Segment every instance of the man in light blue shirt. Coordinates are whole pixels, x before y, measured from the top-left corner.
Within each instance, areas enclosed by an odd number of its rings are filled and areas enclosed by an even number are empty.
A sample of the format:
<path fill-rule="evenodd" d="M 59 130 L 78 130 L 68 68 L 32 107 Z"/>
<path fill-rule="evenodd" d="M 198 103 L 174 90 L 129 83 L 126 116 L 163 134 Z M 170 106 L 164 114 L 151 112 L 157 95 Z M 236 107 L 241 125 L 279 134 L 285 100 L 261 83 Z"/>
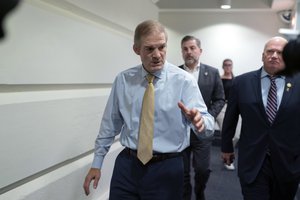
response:
<path fill-rule="evenodd" d="M 89 187 L 92 180 L 94 180 L 93 186 L 96 188 L 100 177 L 103 160 L 114 140 L 115 136 L 120 135 L 120 142 L 125 148 L 117 157 L 111 182 L 110 195 L 110 199 L 114 200 L 127 199 L 144 199 L 178 200 L 182 198 L 183 182 L 183 162 L 181 153 L 189 144 L 190 127 L 194 130 L 197 137 L 202 138 L 209 137 L 213 133 L 214 121 L 213 117 L 209 114 L 195 80 L 191 75 L 166 61 L 167 34 L 163 26 L 156 21 L 148 20 L 138 25 L 135 31 L 133 50 L 140 56 L 142 64 L 124 71 L 117 76 L 114 82 L 103 116 L 98 136 L 95 145 L 95 154 L 91 169 L 85 179 L 84 188 L 86 194 L 90 194 Z M 153 147 L 153 157 L 145 166 L 137 157 L 137 153 L 139 134 L 140 118 L 143 98 L 148 82 L 145 78 L 147 74 L 151 74 L 155 76 L 153 83 L 155 90 L 155 101 Z"/>

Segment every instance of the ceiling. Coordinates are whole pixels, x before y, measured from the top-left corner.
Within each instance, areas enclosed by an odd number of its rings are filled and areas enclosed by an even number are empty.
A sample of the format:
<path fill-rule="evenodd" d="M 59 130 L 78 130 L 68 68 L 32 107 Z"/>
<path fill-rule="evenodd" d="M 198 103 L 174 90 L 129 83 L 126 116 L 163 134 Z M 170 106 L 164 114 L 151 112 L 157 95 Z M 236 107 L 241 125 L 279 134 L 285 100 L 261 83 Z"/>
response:
<path fill-rule="evenodd" d="M 184 10 L 221 10 L 220 5 L 222 0 L 152 0 L 158 7 L 160 11 L 179 10 L 177 11 Z M 272 10 L 276 11 L 283 10 L 288 10 L 293 8 L 297 0 L 231 0 L 231 10 Z"/>

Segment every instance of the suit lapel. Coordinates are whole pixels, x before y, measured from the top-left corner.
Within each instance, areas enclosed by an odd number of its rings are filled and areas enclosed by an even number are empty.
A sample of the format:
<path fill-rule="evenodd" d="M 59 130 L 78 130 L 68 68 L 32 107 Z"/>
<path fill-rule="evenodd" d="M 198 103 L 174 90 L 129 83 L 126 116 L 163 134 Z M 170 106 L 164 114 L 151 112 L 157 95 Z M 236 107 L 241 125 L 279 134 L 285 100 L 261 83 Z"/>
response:
<path fill-rule="evenodd" d="M 265 108 L 263 102 L 261 88 L 261 71 L 262 67 L 261 69 L 257 70 L 254 77 L 253 78 L 252 82 L 253 86 L 254 89 L 255 87 L 255 98 L 257 99 L 259 110 L 262 114 L 263 117 L 264 115 L 266 120 L 268 123 L 267 116 L 265 110 Z"/>
<path fill-rule="evenodd" d="M 285 107 L 288 103 L 289 99 L 291 98 L 292 94 L 295 91 L 292 88 L 292 87 L 294 84 L 294 79 L 291 77 L 286 77 L 285 82 L 285 84 L 282 98 L 281 103 L 278 110 L 277 115 L 281 116 L 280 115 L 279 113 L 283 111 Z"/>
<path fill-rule="evenodd" d="M 204 75 L 204 71 L 206 71 L 205 66 L 200 63 L 199 73 L 198 82 L 199 88 L 201 84 L 202 86 L 201 81 L 202 79 L 203 81 Z"/>
<path fill-rule="evenodd" d="M 208 73 L 206 68 L 205 65 L 204 65 L 200 63 L 199 73 L 198 82 L 199 88 L 202 84 L 201 83 L 204 79 L 206 74 Z"/>

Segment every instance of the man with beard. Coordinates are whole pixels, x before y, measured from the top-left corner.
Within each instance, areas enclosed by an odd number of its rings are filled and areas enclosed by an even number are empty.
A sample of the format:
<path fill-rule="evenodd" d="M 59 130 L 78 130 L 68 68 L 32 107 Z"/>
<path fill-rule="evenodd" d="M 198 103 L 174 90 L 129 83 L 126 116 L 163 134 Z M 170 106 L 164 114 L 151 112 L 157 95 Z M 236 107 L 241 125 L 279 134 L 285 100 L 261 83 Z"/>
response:
<path fill-rule="evenodd" d="M 201 93 L 209 113 L 216 119 L 216 118 L 224 106 L 225 102 L 224 90 L 218 69 L 202 63 L 200 61 L 200 57 L 202 53 L 201 44 L 200 40 L 193 36 L 188 35 L 183 38 L 181 42 L 181 48 L 184 65 L 178 66 L 193 75 L 197 81 Z M 195 184 L 195 195 L 197 200 L 205 200 L 205 196 L 204 191 L 210 175 L 210 153 L 213 137 L 202 139 L 195 137 L 191 129 L 190 142 L 190 146 L 184 150 L 184 168 L 185 172 L 184 179 L 184 191 L 183 200 L 190 200 L 191 198 L 192 189 L 190 179 L 190 161 L 192 155 L 192 164 L 195 174 L 194 180 Z"/>

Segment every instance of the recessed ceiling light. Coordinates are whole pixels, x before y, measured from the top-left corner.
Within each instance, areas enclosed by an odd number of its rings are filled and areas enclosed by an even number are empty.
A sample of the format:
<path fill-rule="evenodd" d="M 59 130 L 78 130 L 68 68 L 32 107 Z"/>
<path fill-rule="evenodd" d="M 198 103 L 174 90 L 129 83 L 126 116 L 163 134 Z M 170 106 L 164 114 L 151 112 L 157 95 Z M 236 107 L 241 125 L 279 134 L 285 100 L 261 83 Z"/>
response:
<path fill-rule="evenodd" d="M 230 9 L 231 7 L 231 0 L 222 0 L 221 4 L 221 8 L 224 9 Z"/>

